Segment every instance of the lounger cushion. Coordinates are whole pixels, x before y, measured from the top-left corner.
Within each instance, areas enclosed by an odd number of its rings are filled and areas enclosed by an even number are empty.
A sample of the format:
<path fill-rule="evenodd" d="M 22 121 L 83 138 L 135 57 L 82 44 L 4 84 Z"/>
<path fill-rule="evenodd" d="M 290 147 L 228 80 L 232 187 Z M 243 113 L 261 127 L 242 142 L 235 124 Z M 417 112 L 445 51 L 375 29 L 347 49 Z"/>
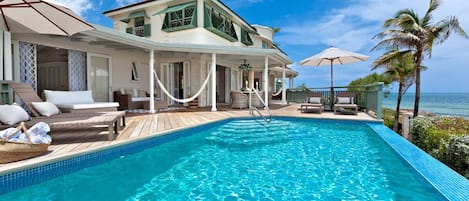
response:
<path fill-rule="evenodd" d="M 93 102 L 95 103 L 83 104 L 57 104 L 56 103 L 57 107 L 64 109 L 71 109 L 73 110 L 86 109 L 105 108 L 119 107 L 119 103 L 115 102 Z"/>
<path fill-rule="evenodd" d="M 60 111 L 57 107 L 57 106 L 52 103 L 48 102 L 32 102 L 32 104 L 36 111 L 40 113 L 42 115 L 40 116 L 45 116 L 50 117 L 48 116 L 56 115 L 60 113 Z"/>
<path fill-rule="evenodd" d="M 45 98 L 46 96 L 47 101 L 56 104 L 83 104 L 94 103 L 94 101 L 92 95 L 92 91 L 58 91 L 44 90 Z"/>
<path fill-rule="evenodd" d="M 321 97 L 309 97 L 308 103 L 319 104 L 321 104 Z"/>
<path fill-rule="evenodd" d="M 28 114 L 23 108 L 18 105 L 14 104 L 10 105 L 0 105 L 0 122 L 4 124 L 10 125 L 14 125 L 20 122 L 30 120 L 30 116 Z"/>
<path fill-rule="evenodd" d="M 354 98 L 352 97 L 338 97 L 337 100 L 337 104 L 354 104 Z"/>

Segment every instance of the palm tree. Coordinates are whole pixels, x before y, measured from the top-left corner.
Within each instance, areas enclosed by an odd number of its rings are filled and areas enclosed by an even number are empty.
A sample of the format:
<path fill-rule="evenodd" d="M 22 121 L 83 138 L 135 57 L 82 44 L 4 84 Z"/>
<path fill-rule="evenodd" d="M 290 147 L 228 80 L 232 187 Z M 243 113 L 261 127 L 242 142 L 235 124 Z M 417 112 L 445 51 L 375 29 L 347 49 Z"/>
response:
<path fill-rule="evenodd" d="M 393 130 L 398 132 L 399 119 L 400 107 L 402 97 L 410 86 L 414 83 L 414 79 L 413 73 L 415 72 L 414 57 L 412 51 L 408 50 L 401 51 L 397 48 L 387 52 L 377 59 L 372 65 L 372 71 L 379 67 L 385 67 L 385 74 L 391 76 L 394 80 L 399 82 L 397 101 L 395 113 L 394 118 L 394 123 Z"/>
<path fill-rule="evenodd" d="M 423 18 L 419 18 L 418 14 L 410 9 L 399 10 L 394 17 L 385 21 L 384 26 L 386 30 L 374 36 L 382 40 L 371 50 L 383 47 L 390 49 L 398 47 L 396 46 L 409 48 L 413 52 L 415 68 L 415 80 L 416 88 L 415 95 L 414 112 L 413 116 L 416 117 L 419 111 L 420 93 L 420 88 L 421 80 L 420 73 L 422 69 L 421 65 L 425 55 L 431 58 L 433 45 L 435 43 L 440 44 L 447 40 L 452 33 L 455 33 L 465 38 L 468 38 L 468 36 L 459 24 L 457 17 L 453 16 L 449 16 L 444 19 L 434 23 L 432 14 L 440 5 L 440 0 L 430 0 L 429 7 Z"/>

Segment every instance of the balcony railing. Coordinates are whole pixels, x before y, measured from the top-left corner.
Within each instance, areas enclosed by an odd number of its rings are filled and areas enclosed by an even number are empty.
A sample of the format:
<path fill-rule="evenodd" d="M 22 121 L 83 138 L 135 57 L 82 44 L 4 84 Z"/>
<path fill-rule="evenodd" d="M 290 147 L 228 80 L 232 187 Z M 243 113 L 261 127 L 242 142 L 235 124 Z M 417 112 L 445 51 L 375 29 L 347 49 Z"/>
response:
<path fill-rule="evenodd" d="M 360 110 L 365 110 L 366 112 L 373 111 L 378 119 L 381 119 L 382 115 L 382 101 L 384 97 L 383 88 L 384 84 L 380 82 L 378 83 L 363 86 L 351 87 L 337 86 L 339 87 L 333 87 L 333 95 L 332 97 L 336 97 L 340 94 L 347 92 L 348 93 L 352 93 L 354 98 L 354 103 L 357 104 Z M 331 88 L 329 87 L 325 87 L 321 88 L 315 88 L 293 89 L 289 89 L 287 92 L 287 102 L 293 102 L 300 103 L 305 102 L 306 98 L 313 93 L 321 93 L 324 101 L 325 110 L 332 110 L 333 106 L 336 101 L 331 101 Z"/>

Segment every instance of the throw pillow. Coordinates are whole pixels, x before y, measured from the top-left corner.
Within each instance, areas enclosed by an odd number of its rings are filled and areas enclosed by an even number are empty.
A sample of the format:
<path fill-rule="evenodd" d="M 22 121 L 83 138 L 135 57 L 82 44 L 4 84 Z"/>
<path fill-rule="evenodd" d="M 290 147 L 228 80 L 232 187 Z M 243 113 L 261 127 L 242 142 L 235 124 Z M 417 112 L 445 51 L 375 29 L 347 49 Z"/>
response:
<path fill-rule="evenodd" d="M 139 97 L 139 94 L 137 89 L 133 89 L 132 92 L 133 90 L 132 96 L 135 97 Z"/>
<path fill-rule="evenodd" d="M 54 115 L 56 115 L 60 113 L 60 111 L 57 107 L 57 106 L 52 103 L 48 102 L 32 102 L 32 104 L 36 111 L 38 111 L 42 116 L 46 116 L 48 117 Z"/>
<path fill-rule="evenodd" d="M 122 88 L 120 88 L 120 91 L 121 95 L 125 95 L 126 93 L 124 89 Z"/>
<path fill-rule="evenodd" d="M 321 97 L 309 97 L 309 101 L 307 102 L 314 104 L 321 104 Z"/>
<path fill-rule="evenodd" d="M 338 97 L 337 100 L 338 100 L 337 103 L 340 104 L 350 104 L 350 97 Z"/>
<path fill-rule="evenodd" d="M 14 104 L 12 105 L 0 105 L 0 121 L 4 124 L 10 125 L 14 125 L 20 122 L 25 121 L 29 121 L 30 117 L 26 111 L 21 107 L 18 105 Z"/>

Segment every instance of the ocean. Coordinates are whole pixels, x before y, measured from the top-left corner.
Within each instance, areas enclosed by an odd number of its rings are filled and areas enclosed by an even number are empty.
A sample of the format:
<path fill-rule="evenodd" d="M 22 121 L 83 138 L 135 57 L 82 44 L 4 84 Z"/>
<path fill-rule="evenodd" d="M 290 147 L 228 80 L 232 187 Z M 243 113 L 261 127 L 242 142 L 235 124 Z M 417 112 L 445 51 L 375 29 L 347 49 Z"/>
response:
<path fill-rule="evenodd" d="M 420 106 L 419 111 L 424 111 L 432 113 L 437 115 L 454 116 L 459 116 L 464 118 L 469 119 L 469 93 L 422 93 L 420 99 Z M 406 93 L 403 97 L 401 103 L 401 109 L 413 109 L 415 93 Z M 397 102 L 397 93 L 391 93 L 383 100 L 383 106 L 388 108 L 395 109 Z"/>

